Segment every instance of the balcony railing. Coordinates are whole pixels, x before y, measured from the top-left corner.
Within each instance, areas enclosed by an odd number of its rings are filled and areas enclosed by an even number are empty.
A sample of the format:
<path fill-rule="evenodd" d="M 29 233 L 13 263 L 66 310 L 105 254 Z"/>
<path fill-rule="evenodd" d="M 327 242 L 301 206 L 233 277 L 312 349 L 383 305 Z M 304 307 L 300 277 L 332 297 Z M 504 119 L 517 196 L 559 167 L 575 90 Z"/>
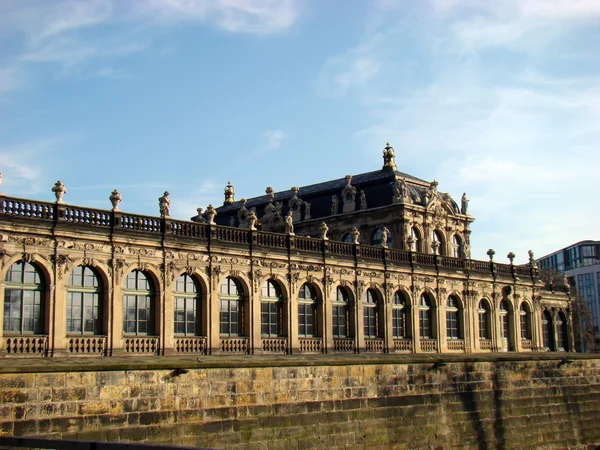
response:
<path fill-rule="evenodd" d="M 207 338 L 202 336 L 197 336 L 193 337 L 176 337 L 174 341 L 174 348 L 177 353 L 182 353 L 205 354 L 207 351 Z"/>
<path fill-rule="evenodd" d="M 480 339 L 479 344 L 480 342 L 480 349 L 482 350 L 486 350 L 491 351 L 492 349 L 492 340 L 490 339 Z"/>
<path fill-rule="evenodd" d="M 300 338 L 299 343 L 300 351 L 303 353 L 322 353 L 323 347 L 323 342 L 321 338 Z"/>
<path fill-rule="evenodd" d="M 438 347 L 437 342 L 437 340 L 433 339 L 421 339 L 420 342 L 421 351 L 424 352 L 437 352 Z"/>
<path fill-rule="evenodd" d="M 80 336 L 78 337 L 70 337 L 67 341 L 67 349 L 69 353 L 74 354 L 106 355 L 106 336 Z"/>
<path fill-rule="evenodd" d="M 384 351 L 385 345 L 385 341 L 384 339 L 374 338 L 376 339 L 370 338 L 366 338 L 365 341 L 365 350 L 368 352 L 379 353 L 383 353 Z"/>
<path fill-rule="evenodd" d="M 159 352 L 159 337 L 124 337 L 124 349 L 126 353 L 138 354 L 142 354 L 157 355 Z"/>
<path fill-rule="evenodd" d="M 7 354 L 14 355 L 35 356 L 33 355 L 41 356 L 45 356 L 48 349 L 48 336 L 18 336 L 16 337 L 9 337 L 5 338 L 5 347 Z"/>
<path fill-rule="evenodd" d="M 277 337 L 273 338 L 269 337 L 262 337 L 262 347 L 264 352 L 273 353 L 287 353 L 288 349 L 288 339 L 285 337 Z"/>
<path fill-rule="evenodd" d="M 465 344 L 463 339 L 448 339 L 447 342 L 447 349 L 451 351 L 464 351 L 465 349 Z"/>
<path fill-rule="evenodd" d="M 412 339 L 403 338 L 401 339 L 394 339 L 394 350 L 397 352 L 410 352 L 412 348 Z"/>
<path fill-rule="evenodd" d="M 249 351 L 249 339 L 244 337 L 237 338 L 225 338 L 221 340 L 221 351 L 225 353 L 238 353 L 247 354 Z"/>
<path fill-rule="evenodd" d="M 351 338 L 334 338 L 333 341 L 334 347 L 334 351 L 337 352 L 353 353 L 355 350 L 355 339 Z"/>

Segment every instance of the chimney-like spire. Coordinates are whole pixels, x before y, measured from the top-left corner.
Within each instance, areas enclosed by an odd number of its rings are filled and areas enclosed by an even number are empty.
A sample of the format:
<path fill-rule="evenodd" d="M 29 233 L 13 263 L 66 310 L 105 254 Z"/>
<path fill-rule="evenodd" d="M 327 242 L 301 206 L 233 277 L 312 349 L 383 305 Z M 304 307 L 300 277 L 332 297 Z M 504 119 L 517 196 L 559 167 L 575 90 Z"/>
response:
<path fill-rule="evenodd" d="M 384 161 L 383 168 L 381 169 L 385 170 L 387 167 L 390 170 L 396 171 L 397 169 L 395 162 L 395 152 L 393 148 L 390 144 L 388 141 L 383 151 L 383 157 Z"/>
<path fill-rule="evenodd" d="M 234 188 L 231 183 L 232 182 L 228 182 L 228 185 L 225 187 L 224 194 L 225 197 L 224 204 L 225 205 L 231 204 L 235 202 L 234 197 L 235 192 Z"/>

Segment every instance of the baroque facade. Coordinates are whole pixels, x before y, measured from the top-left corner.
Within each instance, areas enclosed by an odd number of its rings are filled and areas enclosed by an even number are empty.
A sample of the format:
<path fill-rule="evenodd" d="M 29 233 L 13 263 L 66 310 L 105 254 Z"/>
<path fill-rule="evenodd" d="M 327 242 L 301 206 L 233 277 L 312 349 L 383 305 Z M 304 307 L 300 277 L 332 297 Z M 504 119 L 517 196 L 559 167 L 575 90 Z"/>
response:
<path fill-rule="evenodd" d="M 159 198 L 160 218 L 120 212 L 121 195 L 115 189 L 110 196 L 112 210 L 101 210 L 64 204 L 65 186 L 59 181 L 53 188 L 55 203 L 0 196 L 0 309 L 0 356 L 228 354 L 289 353 L 385 353 L 535 351 L 573 349 L 568 293 L 545 289 L 532 254 L 528 265 L 507 264 L 496 263 L 491 249 L 489 261 L 470 260 L 468 198 L 463 194 L 460 207 L 448 194 L 437 192 L 437 185 L 396 171 L 393 148 L 386 145 L 383 169 L 279 193 L 267 188 L 266 196 L 236 202 L 231 184 L 225 189 L 225 204 L 219 208 L 209 207 L 187 222 L 171 219 L 169 192 Z"/>

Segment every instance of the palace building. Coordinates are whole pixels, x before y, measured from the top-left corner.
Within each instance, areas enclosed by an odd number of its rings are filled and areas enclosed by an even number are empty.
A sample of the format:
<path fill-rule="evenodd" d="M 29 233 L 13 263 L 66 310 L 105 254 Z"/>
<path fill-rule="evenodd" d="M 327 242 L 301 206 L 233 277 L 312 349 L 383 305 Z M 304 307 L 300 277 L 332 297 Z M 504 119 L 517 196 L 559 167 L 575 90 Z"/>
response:
<path fill-rule="evenodd" d="M 0 357 L 210 354 L 387 353 L 538 351 L 550 350 L 573 351 L 570 299 L 566 290 L 544 288 L 532 252 L 529 265 L 513 265 L 514 254 L 508 254 L 510 264 L 495 263 L 493 249 L 487 262 L 470 259 L 470 217 L 465 193 L 459 204 L 447 193 L 438 192 L 438 185 L 397 171 L 393 147 L 384 148 L 382 169 L 277 193 L 269 186 L 263 196 L 236 201 L 232 183 L 226 187 L 224 204 L 217 208 L 210 206 L 189 221 L 171 219 L 168 191 L 159 200 L 160 214 L 157 218 L 119 211 L 120 194 L 115 189 L 110 196 L 112 210 L 102 210 L 65 204 L 66 187 L 59 181 L 52 189 L 57 201 L 49 202 L 0 196 L 0 309 Z"/>

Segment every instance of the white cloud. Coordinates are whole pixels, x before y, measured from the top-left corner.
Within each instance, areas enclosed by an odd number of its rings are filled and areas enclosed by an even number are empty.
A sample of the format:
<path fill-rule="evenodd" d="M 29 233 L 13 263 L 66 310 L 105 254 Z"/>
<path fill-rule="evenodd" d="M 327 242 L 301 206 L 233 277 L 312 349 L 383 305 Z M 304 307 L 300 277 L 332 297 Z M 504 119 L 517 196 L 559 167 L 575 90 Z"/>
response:
<path fill-rule="evenodd" d="M 284 142 L 288 136 L 284 130 L 278 129 L 276 130 L 268 130 L 264 132 L 261 139 L 261 143 L 259 147 L 259 152 L 264 153 L 279 150 Z"/>

